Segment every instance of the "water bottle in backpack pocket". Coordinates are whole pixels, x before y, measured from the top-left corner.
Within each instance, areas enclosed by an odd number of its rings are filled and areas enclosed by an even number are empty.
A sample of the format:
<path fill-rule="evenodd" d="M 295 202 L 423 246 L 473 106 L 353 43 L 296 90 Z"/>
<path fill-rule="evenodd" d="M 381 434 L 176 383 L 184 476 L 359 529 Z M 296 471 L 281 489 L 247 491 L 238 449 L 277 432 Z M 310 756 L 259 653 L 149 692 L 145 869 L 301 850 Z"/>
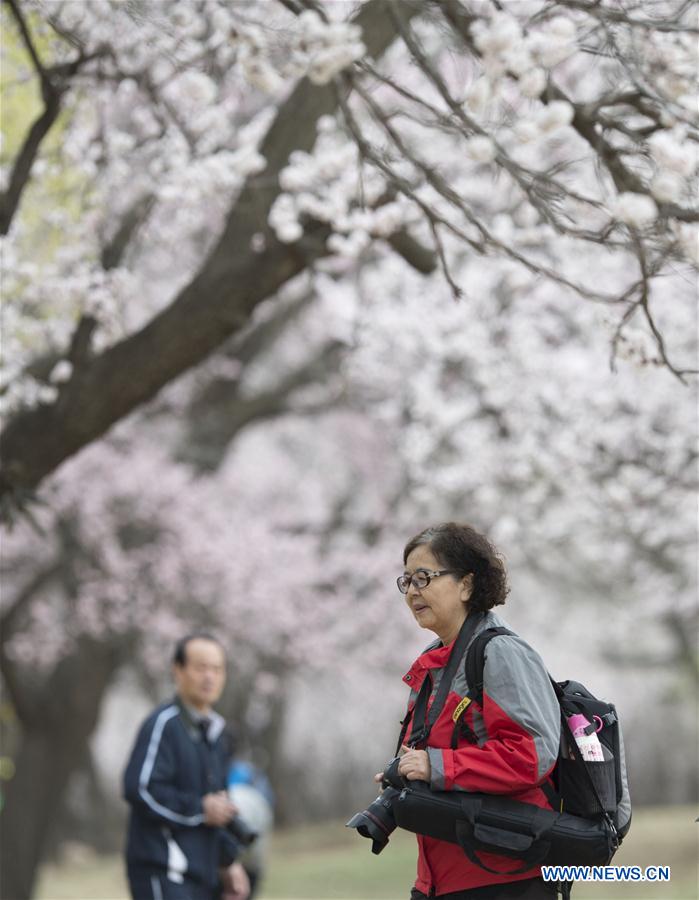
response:
<path fill-rule="evenodd" d="M 613 705 L 596 699 L 581 685 L 575 682 L 560 683 L 563 692 L 559 697 L 562 713 L 561 749 L 557 766 L 557 778 L 562 810 L 583 817 L 595 817 L 606 813 L 614 815 L 624 799 L 628 800 L 618 719 Z M 615 824 L 623 830 L 626 822 L 621 821 Z"/>

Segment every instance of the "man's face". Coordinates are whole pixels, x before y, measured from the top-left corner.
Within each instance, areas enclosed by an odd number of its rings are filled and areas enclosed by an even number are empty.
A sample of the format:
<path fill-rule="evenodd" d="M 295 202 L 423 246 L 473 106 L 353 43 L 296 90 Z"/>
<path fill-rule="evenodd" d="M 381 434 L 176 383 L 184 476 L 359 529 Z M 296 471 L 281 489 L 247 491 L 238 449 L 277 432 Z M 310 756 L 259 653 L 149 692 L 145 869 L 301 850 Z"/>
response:
<path fill-rule="evenodd" d="M 177 691 L 183 702 L 200 711 L 207 711 L 219 698 L 225 684 L 226 673 L 224 652 L 220 645 L 207 639 L 195 638 L 186 643 L 185 664 L 181 666 L 175 664 L 173 668 Z"/>

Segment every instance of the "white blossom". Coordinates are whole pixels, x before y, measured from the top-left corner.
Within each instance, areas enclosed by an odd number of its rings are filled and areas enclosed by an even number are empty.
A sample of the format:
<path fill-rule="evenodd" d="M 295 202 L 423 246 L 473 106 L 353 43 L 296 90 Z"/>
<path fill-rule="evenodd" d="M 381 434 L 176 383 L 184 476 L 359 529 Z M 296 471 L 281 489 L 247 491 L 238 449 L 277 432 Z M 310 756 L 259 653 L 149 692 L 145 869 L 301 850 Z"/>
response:
<path fill-rule="evenodd" d="M 566 101 L 553 101 L 539 110 L 535 117 L 540 130 L 545 133 L 550 133 L 555 131 L 570 124 L 574 116 L 574 110 L 571 104 Z"/>
<path fill-rule="evenodd" d="M 39 387 L 37 397 L 38 401 L 43 404 L 51 404 L 55 402 L 58 397 L 58 392 L 57 388 L 49 385 L 43 385 Z"/>
<path fill-rule="evenodd" d="M 522 29 L 517 19 L 505 12 L 498 12 L 492 16 L 489 22 L 477 21 L 471 28 L 476 45 L 481 52 L 488 56 L 501 57 L 513 50 L 517 47 L 522 38 Z"/>
<path fill-rule="evenodd" d="M 378 237 L 388 237 L 401 227 L 402 227 L 406 220 L 406 210 L 402 203 L 396 202 L 383 205 L 374 211 L 370 225 L 370 229 L 372 234 Z"/>
<path fill-rule="evenodd" d="M 532 119 L 520 119 L 514 127 L 513 132 L 519 141 L 526 144 L 537 140 L 541 137 L 542 133 L 541 129 L 538 123 Z"/>
<path fill-rule="evenodd" d="M 245 146 L 233 152 L 230 156 L 230 163 L 233 169 L 240 175 L 244 177 L 254 174 L 258 174 L 266 168 L 267 162 L 260 152 L 253 146 Z"/>
<path fill-rule="evenodd" d="M 317 132 L 320 134 L 324 134 L 336 131 L 337 129 L 337 121 L 335 117 L 331 115 L 324 115 L 319 118 L 316 127 Z"/>
<path fill-rule="evenodd" d="M 616 219 L 632 227 L 643 228 L 651 223 L 657 218 L 658 212 L 657 207 L 653 199 L 645 195 L 631 192 L 622 192 L 617 197 L 612 207 L 612 213 Z"/>
<path fill-rule="evenodd" d="M 279 90 L 283 85 L 283 79 L 269 61 L 258 55 L 251 55 L 242 59 L 242 67 L 243 73 L 247 81 L 253 86 L 266 93 L 273 93 Z"/>
<path fill-rule="evenodd" d="M 523 74 L 519 81 L 519 87 L 523 95 L 527 97 L 534 98 L 539 97 L 543 91 L 546 85 L 546 73 L 540 68 L 533 68 Z"/>
<path fill-rule="evenodd" d="M 355 24 L 344 22 L 324 22 L 314 10 L 304 10 L 298 17 L 297 22 L 299 29 L 297 36 L 291 47 L 291 66 L 295 75 L 306 74 L 314 84 L 325 84 L 343 69 L 366 53 L 366 48 L 361 39 L 361 29 Z"/>
<path fill-rule="evenodd" d="M 576 31 L 574 23 L 568 18 L 560 16 L 545 23 L 539 30 L 533 31 L 526 37 L 526 43 L 532 55 L 540 65 L 546 69 L 550 69 L 567 59 L 576 51 Z"/>
<path fill-rule="evenodd" d="M 687 140 L 685 130 L 680 127 L 676 127 L 669 131 L 660 130 L 649 138 L 648 143 L 651 155 L 659 167 L 686 177 L 690 176 L 694 171 L 697 165 L 698 150 L 695 142 Z"/>
<path fill-rule="evenodd" d="M 687 223 L 674 223 L 676 237 L 685 257 L 696 267 L 699 268 L 699 228 L 695 225 Z"/>
<path fill-rule="evenodd" d="M 49 381 L 55 384 L 65 383 L 70 380 L 73 372 L 73 365 L 69 360 L 63 359 L 56 364 L 49 375 Z"/>
<path fill-rule="evenodd" d="M 485 112 L 492 95 L 492 90 L 491 85 L 488 79 L 481 77 L 474 81 L 470 86 L 466 92 L 465 99 L 465 104 L 468 110 L 479 116 Z"/>
<path fill-rule="evenodd" d="M 507 54 L 507 65 L 508 71 L 516 76 L 522 76 L 534 67 L 535 63 L 527 46 L 522 43 Z"/>
<path fill-rule="evenodd" d="M 283 243 L 293 243 L 299 240 L 303 234 L 303 230 L 300 224 L 297 222 L 288 221 L 278 226 L 276 230 L 276 234 L 279 240 Z"/>
<path fill-rule="evenodd" d="M 297 160 L 294 164 L 288 166 L 281 171 L 279 177 L 279 182 L 283 191 L 290 192 L 296 192 L 304 190 L 313 185 L 315 178 L 315 171 L 310 164 L 305 164 Z"/>
<path fill-rule="evenodd" d="M 497 147 L 492 139 L 484 135 L 476 135 L 466 140 L 465 145 L 466 152 L 469 157 L 477 162 L 488 163 L 494 161 L 497 155 Z"/>
<path fill-rule="evenodd" d="M 269 222 L 278 238 L 283 243 L 292 243 L 298 240 L 303 234 L 303 230 L 298 220 L 298 212 L 293 196 L 282 192 L 277 198 L 270 211 Z"/>
<path fill-rule="evenodd" d="M 671 172 L 661 172 L 652 179 L 651 186 L 651 192 L 656 199 L 661 202 L 674 203 L 679 201 L 683 193 L 685 183 L 682 178 Z"/>
<path fill-rule="evenodd" d="M 546 29 L 548 33 L 560 40 L 567 41 L 574 41 L 576 37 L 576 28 L 574 22 L 569 18 L 565 16 L 557 16 L 547 22 Z"/>
<path fill-rule="evenodd" d="M 174 102 L 190 111 L 197 111 L 200 107 L 213 103 L 218 93 L 218 88 L 212 79 L 203 72 L 188 70 L 178 76 L 165 87 L 164 94 Z"/>
<path fill-rule="evenodd" d="M 339 255 L 351 258 L 359 256 L 368 245 L 370 241 L 369 237 L 365 232 L 357 230 L 347 235 L 335 234 L 331 235 L 327 242 L 328 248 Z"/>

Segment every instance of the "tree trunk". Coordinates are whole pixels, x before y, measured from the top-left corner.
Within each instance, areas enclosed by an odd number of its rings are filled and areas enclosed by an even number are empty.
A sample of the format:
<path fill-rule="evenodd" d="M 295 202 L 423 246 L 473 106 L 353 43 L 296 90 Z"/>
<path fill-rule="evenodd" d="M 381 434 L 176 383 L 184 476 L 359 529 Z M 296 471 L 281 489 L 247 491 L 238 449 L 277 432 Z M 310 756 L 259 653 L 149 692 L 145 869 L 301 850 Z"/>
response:
<path fill-rule="evenodd" d="M 71 776 L 84 758 L 85 747 L 96 725 L 102 700 L 119 666 L 120 660 L 117 647 L 82 641 L 74 655 L 61 661 L 46 682 L 47 686 L 31 720 L 22 722 L 23 734 L 16 760 L 16 776 L 8 783 L 2 817 L 2 840 L 0 844 L 0 896 L 9 900 L 27 900 L 33 895 L 38 867 L 43 856 L 51 828 Z"/>

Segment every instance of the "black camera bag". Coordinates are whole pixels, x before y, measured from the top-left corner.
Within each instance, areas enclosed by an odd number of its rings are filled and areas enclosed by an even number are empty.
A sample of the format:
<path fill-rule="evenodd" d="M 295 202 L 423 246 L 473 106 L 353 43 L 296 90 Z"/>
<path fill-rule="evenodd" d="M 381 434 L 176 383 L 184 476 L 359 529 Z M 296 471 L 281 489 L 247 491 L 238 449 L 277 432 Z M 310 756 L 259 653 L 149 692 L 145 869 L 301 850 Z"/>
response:
<path fill-rule="evenodd" d="M 514 858 L 522 864 L 509 874 L 518 874 L 541 864 L 558 865 L 605 865 L 610 861 L 617 847 L 616 833 L 611 823 L 605 818 L 594 820 L 543 808 L 503 797 L 457 791 L 432 791 L 425 782 L 409 781 L 391 805 L 397 826 L 412 832 L 425 835 L 459 845 L 471 861 L 485 870 L 502 874 L 501 870 L 490 869 L 479 857 L 479 853 L 491 853 Z"/>

